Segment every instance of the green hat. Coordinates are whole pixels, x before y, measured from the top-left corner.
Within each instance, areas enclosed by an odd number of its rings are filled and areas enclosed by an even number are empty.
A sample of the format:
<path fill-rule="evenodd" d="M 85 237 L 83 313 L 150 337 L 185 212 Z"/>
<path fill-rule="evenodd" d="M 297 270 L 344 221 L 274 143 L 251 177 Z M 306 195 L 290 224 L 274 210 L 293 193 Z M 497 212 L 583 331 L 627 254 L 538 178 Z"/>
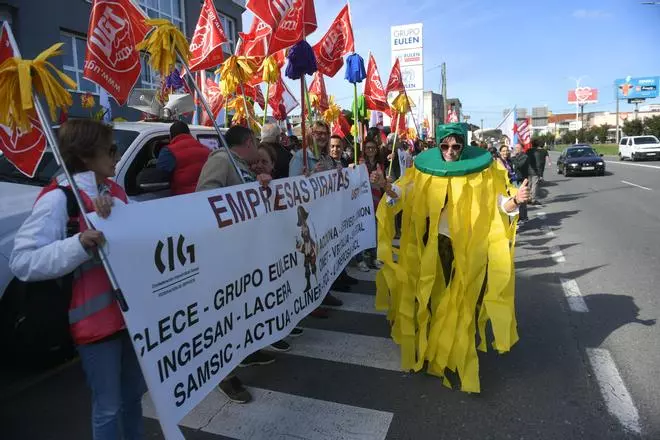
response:
<path fill-rule="evenodd" d="M 469 146 L 464 146 L 460 160 L 452 162 L 447 162 L 442 158 L 442 154 L 439 148 L 433 148 L 419 154 L 414 161 L 414 166 L 422 173 L 443 177 L 462 176 L 480 172 L 489 167 L 493 160 L 491 154 L 486 150 L 481 148 Z M 450 125 L 459 125 L 457 124 L 447 124 Z"/>
<path fill-rule="evenodd" d="M 464 123 L 450 123 L 448 124 L 441 124 L 436 127 L 435 138 L 438 144 L 445 138 L 452 135 L 460 135 L 467 143 L 468 124 Z"/>

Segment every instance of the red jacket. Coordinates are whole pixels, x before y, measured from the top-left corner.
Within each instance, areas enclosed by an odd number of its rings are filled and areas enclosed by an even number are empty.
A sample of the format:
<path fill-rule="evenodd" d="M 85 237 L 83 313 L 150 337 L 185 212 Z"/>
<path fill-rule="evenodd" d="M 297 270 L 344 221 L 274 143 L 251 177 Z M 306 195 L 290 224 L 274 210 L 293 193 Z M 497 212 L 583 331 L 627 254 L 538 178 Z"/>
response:
<path fill-rule="evenodd" d="M 195 192 L 201 171 L 211 151 L 198 141 L 191 135 L 187 134 L 182 134 L 175 137 L 168 147 L 176 161 L 176 165 L 172 174 L 171 183 L 171 189 L 172 195 L 178 195 L 191 193 Z"/>
<path fill-rule="evenodd" d="M 83 264 L 74 271 L 73 290 L 69 310 L 69 321 L 72 338 L 77 345 L 87 344 L 99 341 L 111 336 L 125 328 L 124 320 L 117 302 L 109 279 L 99 259 L 96 257 Z M 127 204 L 127 198 L 123 189 L 114 182 L 108 179 L 105 183 L 110 187 L 110 195 Z M 86 212 L 94 212 L 94 203 L 82 189 L 80 193 Z M 57 188 L 57 183 L 53 182 L 42 190 L 38 197 Z M 79 220 L 80 232 L 87 230 L 84 220 Z"/>

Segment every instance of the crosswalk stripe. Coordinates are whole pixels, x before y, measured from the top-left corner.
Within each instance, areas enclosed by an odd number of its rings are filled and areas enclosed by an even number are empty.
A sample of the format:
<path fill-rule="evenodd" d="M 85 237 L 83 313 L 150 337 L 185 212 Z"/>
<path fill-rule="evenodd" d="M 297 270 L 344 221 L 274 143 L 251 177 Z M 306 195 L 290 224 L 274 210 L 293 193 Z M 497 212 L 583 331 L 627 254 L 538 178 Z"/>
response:
<path fill-rule="evenodd" d="M 304 335 L 291 344 L 292 349 L 289 354 L 318 359 L 388 370 L 395 371 L 401 371 L 399 349 L 391 339 L 386 338 L 353 334 L 324 330 L 305 328 Z"/>
<path fill-rule="evenodd" d="M 343 301 L 343 305 L 338 307 L 328 307 L 330 308 L 342 311 L 348 311 L 368 314 L 385 315 L 385 313 L 375 309 L 375 296 L 363 294 L 332 291 L 332 295 Z"/>
<path fill-rule="evenodd" d="M 181 425 L 186 427 L 241 440 L 306 439 L 344 440 L 348 439 L 363 440 L 385 440 L 393 417 L 393 413 L 363 408 L 257 388 L 248 388 L 253 397 L 253 401 L 246 405 L 232 403 L 217 389 L 213 391 L 187 416 L 182 420 Z M 155 411 L 149 398 L 145 397 L 143 404 L 145 416 L 155 418 Z"/>

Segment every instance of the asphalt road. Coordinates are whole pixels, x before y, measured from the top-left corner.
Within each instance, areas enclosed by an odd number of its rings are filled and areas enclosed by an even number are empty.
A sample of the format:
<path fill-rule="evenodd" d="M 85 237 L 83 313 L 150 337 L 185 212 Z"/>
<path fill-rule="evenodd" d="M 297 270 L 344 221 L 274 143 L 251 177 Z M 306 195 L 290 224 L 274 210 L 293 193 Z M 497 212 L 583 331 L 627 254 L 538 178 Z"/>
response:
<path fill-rule="evenodd" d="M 656 284 L 660 250 L 660 169 L 608 163 L 607 177 L 564 178 L 549 167 L 542 190 L 544 206 L 530 209 L 530 221 L 520 232 L 517 245 L 517 311 L 521 341 L 506 355 L 491 353 L 480 355 L 481 395 L 471 395 L 445 388 L 436 377 L 398 371 L 398 352 L 388 338 L 389 328 L 385 318 L 373 311 L 374 273 L 362 274 L 363 281 L 341 296 L 348 304 L 331 312 L 329 320 L 307 319 L 302 323 L 307 330 L 302 337 L 292 340 L 293 352 L 278 355 L 278 361 L 270 366 L 241 369 L 238 374 L 253 391 L 255 401 L 245 406 L 229 404 L 219 392 L 214 392 L 183 421 L 185 438 L 205 440 L 229 439 L 415 439 L 585 439 L 660 438 L 660 392 L 657 375 L 660 358 L 660 342 L 654 320 L 660 313 Z M 89 396 L 79 364 L 74 362 L 43 377 L 28 377 L 0 389 L 0 439 L 89 439 Z M 162 438 L 157 421 L 145 416 L 149 438 Z M 586 311 L 581 308 L 575 285 L 581 294 Z M 643 189 L 620 182 L 624 180 L 650 189 Z M 154 415 L 147 404 L 146 416 Z M 659 162 L 642 164 L 660 167 Z"/>

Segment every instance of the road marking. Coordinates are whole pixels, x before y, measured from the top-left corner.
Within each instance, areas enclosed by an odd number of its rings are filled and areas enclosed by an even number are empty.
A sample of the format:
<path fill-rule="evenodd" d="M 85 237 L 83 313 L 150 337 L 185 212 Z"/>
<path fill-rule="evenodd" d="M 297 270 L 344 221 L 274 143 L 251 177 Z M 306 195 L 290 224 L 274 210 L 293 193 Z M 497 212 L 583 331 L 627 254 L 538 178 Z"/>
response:
<path fill-rule="evenodd" d="M 564 263 L 567 261 L 566 260 L 563 253 L 559 247 L 554 245 L 553 245 L 549 247 L 550 253 L 551 251 L 551 256 L 556 263 Z"/>
<path fill-rule="evenodd" d="M 377 270 L 371 270 L 368 272 L 363 272 L 355 268 L 347 267 L 346 271 L 348 275 L 360 281 L 371 282 L 375 282 L 376 278 Z"/>
<path fill-rule="evenodd" d="M 617 418 L 624 428 L 634 433 L 641 434 L 641 428 L 637 409 L 620 375 L 615 363 L 608 350 L 599 348 L 587 348 L 586 351 L 608 410 L 613 416 Z"/>
<path fill-rule="evenodd" d="M 547 216 L 548 215 L 544 212 L 539 212 L 535 215 L 541 220 L 546 220 Z"/>
<path fill-rule="evenodd" d="M 578 285 L 575 280 L 569 279 L 560 278 L 561 285 L 568 303 L 570 309 L 574 312 L 581 313 L 585 313 L 590 312 L 582 296 Z"/>
<path fill-rule="evenodd" d="M 549 237 L 553 237 L 557 236 L 555 234 L 548 226 L 544 225 L 540 227 L 545 236 Z"/>
<path fill-rule="evenodd" d="M 606 163 L 611 164 L 623 165 L 641 167 L 656 169 L 660 169 L 660 166 L 648 165 L 644 164 L 630 163 L 624 162 L 610 161 L 606 161 Z"/>
<path fill-rule="evenodd" d="M 653 189 L 639 185 L 626 181 L 622 180 L 621 183 L 622 183 L 636 187 L 642 189 L 649 191 L 653 191 L 651 190 Z"/>
<path fill-rule="evenodd" d="M 375 308 L 375 296 L 366 294 L 341 292 L 332 290 L 332 295 L 343 301 L 343 305 L 338 307 L 322 306 L 341 311 L 348 311 L 368 314 L 385 315 L 385 312 L 377 311 Z"/>
<path fill-rule="evenodd" d="M 400 351 L 397 345 L 389 338 L 376 337 L 316 329 L 306 327 L 303 335 L 295 340 L 291 345 L 292 349 L 288 354 L 349 364 L 369 367 L 393 371 L 401 371 L 400 362 Z"/>
<path fill-rule="evenodd" d="M 254 399 L 247 405 L 231 403 L 219 390 L 215 389 L 192 411 L 182 420 L 181 425 L 190 428 L 217 435 L 225 436 L 241 440 L 302 439 L 312 439 L 321 438 L 331 440 L 356 439 L 361 440 L 385 440 L 393 417 L 393 413 L 364 408 L 300 396 L 257 388 L 248 388 Z M 150 398 L 146 397 L 143 401 L 143 412 L 146 417 L 157 418 Z"/>

